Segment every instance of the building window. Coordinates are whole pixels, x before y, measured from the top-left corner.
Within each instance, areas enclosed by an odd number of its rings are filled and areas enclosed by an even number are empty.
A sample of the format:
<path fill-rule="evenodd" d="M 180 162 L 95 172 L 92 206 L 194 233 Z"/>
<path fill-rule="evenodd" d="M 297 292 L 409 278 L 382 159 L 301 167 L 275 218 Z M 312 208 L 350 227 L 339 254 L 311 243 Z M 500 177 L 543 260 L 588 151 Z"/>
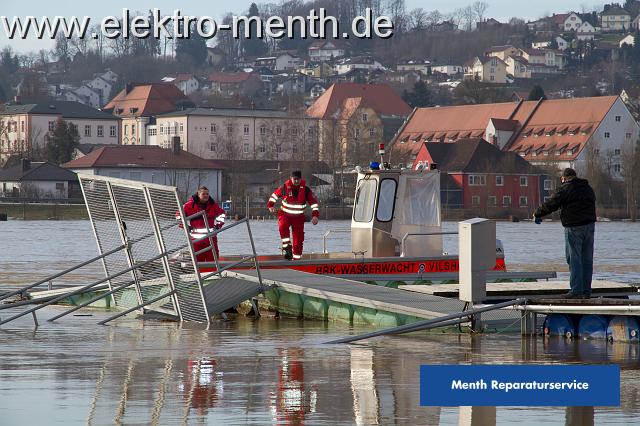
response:
<path fill-rule="evenodd" d="M 503 196 L 503 200 L 502 201 L 503 207 L 509 207 L 511 204 L 511 197 L 509 196 Z"/>
<path fill-rule="evenodd" d="M 495 179 L 495 185 L 498 186 L 503 186 L 504 184 L 504 177 L 502 176 L 496 176 Z"/>
<path fill-rule="evenodd" d="M 315 129 L 311 127 L 309 127 L 308 130 L 308 135 L 310 136 L 314 136 L 315 134 Z"/>
<path fill-rule="evenodd" d="M 87 137 L 91 137 L 91 126 L 89 125 L 85 125 L 84 128 L 84 136 Z"/>
<path fill-rule="evenodd" d="M 266 126 L 261 126 L 260 129 L 260 135 L 264 136 L 265 134 L 266 136 Z"/>
<path fill-rule="evenodd" d="M 217 132 L 217 125 L 213 123 L 210 126 L 210 133 L 212 134 L 216 134 Z"/>
<path fill-rule="evenodd" d="M 104 137 L 104 126 L 100 125 L 98 125 L 97 128 L 97 137 Z"/>
<path fill-rule="evenodd" d="M 110 126 L 110 137 L 116 137 L 116 126 Z"/>
<path fill-rule="evenodd" d="M 295 144 L 293 144 L 292 149 L 292 151 L 294 154 L 298 152 L 298 146 Z"/>
<path fill-rule="evenodd" d="M 631 139 L 632 135 L 632 133 L 626 133 L 625 137 L 626 137 L 627 140 Z"/>
<path fill-rule="evenodd" d="M 157 129 L 155 128 L 149 128 L 148 131 L 148 136 L 156 136 L 157 134 Z"/>
<path fill-rule="evenodd" d="M 142 180 L 142 174 L 141 172 L 137 172 L 131 171 L 130 174 L 130 178 L 131 180 L 140 181 Z"/>
<path fill-rule="evenodd" d="M 247 125 L 245 124 L 243 129 L 244 135 L 249 135 L 249 125 Z"/>
<path fill-rule="evenodd" d="M 230 135 L 233 133 L 233 126 L 232 124 L 228 124 L 227 127 L 227 134 Z"/>
<path fill-rule="evenodd" d="M 374 137 L 375 135 L 375 127 L 374 129 L 373 127 L 369 129 L 369 135 L 370 137 Z"/>
<path fill-rule="evenodd" d="M 65 184 L 62 182 L 56 182 L 55 187 L 56 191 L 64 191 L 65 187 Z"/>
<path fill-rule="evenodd" d="M 488 199 L 488 205 L 492 207 L 495 207 L 497 205 L 496 196 L 489 196 Z"/>
<path fill-rule="evenodd" d="M 131 126 L 131 134 L 134 135 L 135 135 L 136 131 L 136 126 L 137 125 L 133 124 Z"/>
<path fill-rule="evenodd" d="M 614 164 L 613 167 L 613 171 L 616 173 L 620 173 L 621 171 L 621 165 L 619 164 Z"/>
<path fill-rule="evenodd" d="M 604 138 L 610 138 L 610 132 L 605 132 L 604 134 Z"/>
<path fill-rule="evenodd" d="M 210 143 L 210 151 L 213 152 L 217 152 L 217 147 L 218 147 L 217 143 Z"/>
<path fill-rule="evenodd" d="M 490 81 L 495 81 L 495 78 L 492 74 L 490 77 Z"/>
<path fill-rule="evenodd" d="M 363 122 L 367 122 L 368 120 L 368 115 L 367 113 L 363 113 L 362 116 L 362 120 Z"/>
<path fill-rule="evenodd" d="M 55 122 L 53 121 L 49 121 L 48 126 L 48 128 L 50 132 L 54 131 L 55 127 Z"/>
<path fill-rule="evenodd" d="M 617 122 L 621 122 L 621 116 L 617 115 L 616 117 L 615 115 L 615 121 Z"/>
<path fill-rule="evenodd" d="M 276 135 L 280 136 L 282 133 L 282 127 L 280 126 L 276 126 Z"/>
<path fill-rule="evenodd" d="M 358 139 L 360 136 L 360 130 L 361 129 L 357 128 L 355 130 L 355 136 L 354 134 L 355 139 Z"/>
<path fill-rule="evenodd" d="M 243 153 L 248 154 L 249 152 L 249 144 L 247 143 L 246 142 L 243 146 Z"/>
<path fill-rule="evenodd" d="M 526 207 L 528 204 L 528 200 L 526 196 L 520 196 L 519 199 L 519 206 L 522 207 Z"/>
<path fill-rule="evenodd" d="M 528 186 L 528 177 L 526 176 L 521 176 L 520 179 L 520 185 L 521 187 L 525 187 Z"/>
<path fill-rule="evenodd" d="M 298 132 L 298 129 L 296 128 L 292 128 L 291 132 L 293 136 L 297 136 Z"/>
<path fill-rule="evenodd" d="M 124 134 L 127 135 L 128 133 L 129 126 L 127 125 L 125 125 L 124 128 Z"/>
<path fill-rule="evenodd" d="M 620 155 L 621 153 L 621 149 L 617 148 L 615 149 L 614 150 L 614 155 Z"/>
<path fill-rule="evenodd" d="M 486 176 L 484 175 L 469 175 L 468 180 L 469 185 L 472 186 L 484 186 L 486 183 Z"/>
<path fill-rule="evenodd" d="M 543 189 L 546 190 L 552 190 L 554 189 L 553 180 L 549 179 L 545 179 L 543 183 Z"/>
<path fill-rule="evenodd" d="M 266 151 L 266 146 L 263 144 L 259 146 L 259 152 L 261 153 L 265 153 Z"/>
<path fill-rule="evenodd" d="M 472 196 L 472 205 L 475 206 L 479 206 L 480 204 L 480 196 Z"/>
<path fill-rule="evenodd" d="M 276 147 L 276 151 L 277 153 L 281 153 L 282 151 L 282 147 L 281 145 L 277 145 Z"/>
<path fill-rule="evenodd" d="M 21 121 L 21 131 L 24 132 L 25 130 L 25 122 L 23 121 Z"/>

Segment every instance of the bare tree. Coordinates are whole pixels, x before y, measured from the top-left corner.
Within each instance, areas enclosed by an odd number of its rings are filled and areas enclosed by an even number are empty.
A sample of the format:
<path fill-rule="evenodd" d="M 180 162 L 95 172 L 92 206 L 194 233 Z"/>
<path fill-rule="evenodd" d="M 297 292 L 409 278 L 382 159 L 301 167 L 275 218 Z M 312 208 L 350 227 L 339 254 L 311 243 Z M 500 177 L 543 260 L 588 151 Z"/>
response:
<path fill-rule="evenodd" d="M 434 10 L 430 12 L 429 12 L 427 16 L 425 17 L 426 25 L 428 28 L 432 28 L 443 20 L 443 16 L 438 10 Z"/>
<path fill-rule="evenodd" d="M 489 6 L 486 2 L 480 1 L 475 1 L 477 2 L 473 3 L 471 7 L 477 19 L 477 22 L 483 22 L 484 20 L 485 14 L 489 7 Z"/>
<path fill-rule="evenodd" d="M 476 14 L 472 6 L 468 6 L 464 8 L 463 8 L 461 12 L 461 14 L 465 30 L 470 32 L 473 28 L 475 23 Z"/>
<path fill-rule="evenodd" d="M 422 8 L 415 8 L 410 12 L 408 16 L 409 26 L 409 30 L 414 31 L 425 29 L 427 25 L 427 12 Z"/>

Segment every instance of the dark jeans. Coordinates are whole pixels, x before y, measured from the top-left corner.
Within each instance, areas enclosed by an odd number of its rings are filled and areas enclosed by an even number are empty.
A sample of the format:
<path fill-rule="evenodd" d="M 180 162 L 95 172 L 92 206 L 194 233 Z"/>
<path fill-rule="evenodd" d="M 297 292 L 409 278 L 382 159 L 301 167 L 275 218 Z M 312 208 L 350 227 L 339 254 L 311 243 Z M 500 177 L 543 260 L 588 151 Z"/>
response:
<path fill-rule="evenodd" d="M 583 295 L 590 295 L 593 269 L 594 236 L 595 226 L 595 222 L 587 225 L 568 227 L 565 228 L 565 236 L 566 258 L 570 268 L 570 290 L 572 294 Z"/>

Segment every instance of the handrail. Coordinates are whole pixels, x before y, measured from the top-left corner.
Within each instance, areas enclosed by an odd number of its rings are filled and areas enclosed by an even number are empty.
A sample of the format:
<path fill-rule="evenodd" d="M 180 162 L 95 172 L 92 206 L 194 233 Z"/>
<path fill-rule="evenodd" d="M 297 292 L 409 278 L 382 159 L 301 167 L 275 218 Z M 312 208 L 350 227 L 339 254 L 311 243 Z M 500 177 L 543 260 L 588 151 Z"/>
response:
<path fill-rule="evenodd" d="M 239 225 L 245 222 L 248 222 L 248 218 L 244 218 L 242 219 L 224 227 L 210 231 L 198 238 L 191 241 L 193 245 L 194 244 L 195 244 L 218 234 L 229 229 Z"/>
<path fill-rule="evenodd" d="M 0 296 L 0 301 L 16 295 L 24 293 L 25 291 L 38 286 L 73 271 L 79 268 L 83 267 L 100 259 L 110 255 L 120 250 L 124 249 L 127 245 L 122 245 L 103 254 L 86 261 L 43 279 L 33 284 L 23 287 L 20 289 L 10 293 Z"/>
<path fill-rule="evenodd" d="M 322 244 L 323 249 L 323 253 L 328 253 L 326 245 L 326 240 L 329 235 L 333 232 L 338 233 L 350 233 L 352 229 L 348 228 L 330 228 L 324 233 L 323 238 L 323 246 Z"/>
<path fill-rule="evenodd" d="M 416 236 L 423 236 L 446 235 L 456 235 L 459 233 L 456 231 L 444 231 L 442 232 L 431 232 L 417 233 L 413 233 L 409 232 L 405 233 L 401 241 L 401 252 L 400 256 L 403 257 L 405 256 L 406 241 L 409 237 Z"/>
<path fill-rule="evenodd" d="M 105 325 L 106 323 L 139 309 L 143 308 L 143 307 L 156 302 L 163 299 L 171 296 L 176 293 L 176 290 L 171 290 L 169 292 L 145 302 L 142 303 L 132 308 L 126 310 L 108 318 L 102 321 L 98 322 L 99 325 Z"/>
<path fill-rule="evenodd" d="M 496 310 L 507 307 L 522 305 L 527 303 L 529 299 L 519 298 L 510 301 L 494 304 L 447 315 L 433 319 L 381 330 L 356 336 L 352 336 L 328 342 L 329 344 L 346 343 L 350 343 L 356 341 L 389 334 L 398 334 L 417 331 L 431 327 L 435 324 L 444 325 L 451 320 L 474 315 L 485 312 Z"/>
<path fill-rule="evenodd" d="M 186 247 L 185 245 L 174 250 L 165 252 L 146 261 L 135 265 L 112 275 L 79 288 L 72 292 L 63 294 L 53 299 L 35 307 L 15 315 L 7 319 L 0 321 L 0 325 L 4 324 L 45 307 L 76 294 L 81 293 L 102 283 L 111 279 L 122 275 L 144 266 L 163 257 L 164 256 Z"/>

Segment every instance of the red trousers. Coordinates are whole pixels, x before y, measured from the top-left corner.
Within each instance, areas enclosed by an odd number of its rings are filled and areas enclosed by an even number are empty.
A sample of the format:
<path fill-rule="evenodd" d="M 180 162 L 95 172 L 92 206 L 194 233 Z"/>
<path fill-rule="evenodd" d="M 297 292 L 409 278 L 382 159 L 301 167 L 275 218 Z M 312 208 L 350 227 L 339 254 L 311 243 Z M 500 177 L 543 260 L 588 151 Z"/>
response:
<path fill-rule="evenodd" d="M 282 243 L 282 248 L 285 249 L 292 245 L 293 259 L 300 259 L 303 251 L 304 233 L 304 227 L 305 219 L 304 215 L 294 216 L 289 216 L 281 213 L 278 217 L 278 225 Z"/>
<path fill-rule="evenodd" d="M 203 253 L 199 254 L 196 258 L 197 262 L 214 262 L 214 258 L 212 250 L 208 250 Z M 196 243 L 194 243 L 194 252 L 201 250 L 210 246 L 210 241 L 207 239 Z M 218 246 L 217 237 L 213 237 L 213 241 L 216 254 L 219 258 L 219 251 Z"/>

